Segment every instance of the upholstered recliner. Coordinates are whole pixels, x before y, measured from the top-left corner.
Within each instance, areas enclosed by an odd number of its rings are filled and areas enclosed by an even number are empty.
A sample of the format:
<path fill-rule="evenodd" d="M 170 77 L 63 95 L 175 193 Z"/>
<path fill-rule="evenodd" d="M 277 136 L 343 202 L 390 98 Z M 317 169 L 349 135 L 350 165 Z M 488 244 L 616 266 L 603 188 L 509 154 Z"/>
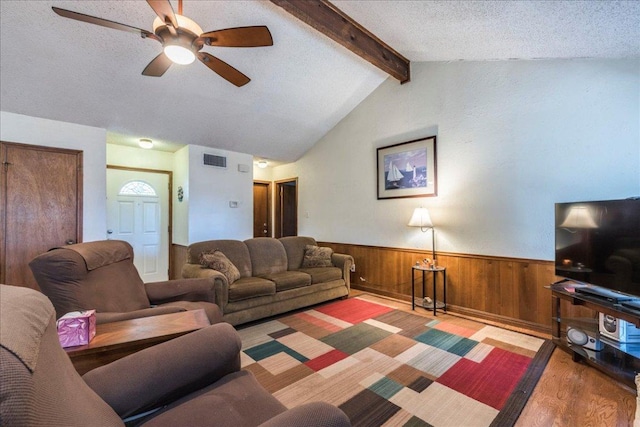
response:
<path fill-rule="evenodd" d="M 349 419 L 341 410 L 327 403 L 314 402 L 289 410 L 263 388 L 251 373 L 240 370 L 240 338 L 228 323 L 220 323 L 141 351 L 91 371 L 80 378 L 59 343 L 56 331 L 54 307 L 44 295 L 31 289 L 0 284 L 0 424 L 8 426 L 123 426 L 126 420 L 132 425 L 159 426 L 214 426 L 229 427 L 274 426 L 341 427 L 350 425 Z"/>
<path fill-rule="evenodd" d="M 133 263 L 133 249 L 128 242 L 116 240 L 100 241 L 75 244 L 51 250 L 34 258 L 29 265 L 42 292 L 52 301 L 58 318 L 69 312 L 81 310 L 96 309 L 96 323 L 103 323 L 197 309 L 204 309 L 211 323 L 221 322 L 222 316 L 219 308 L 215 303 L 214 279 L 182 279 L 144 284 Z"/>

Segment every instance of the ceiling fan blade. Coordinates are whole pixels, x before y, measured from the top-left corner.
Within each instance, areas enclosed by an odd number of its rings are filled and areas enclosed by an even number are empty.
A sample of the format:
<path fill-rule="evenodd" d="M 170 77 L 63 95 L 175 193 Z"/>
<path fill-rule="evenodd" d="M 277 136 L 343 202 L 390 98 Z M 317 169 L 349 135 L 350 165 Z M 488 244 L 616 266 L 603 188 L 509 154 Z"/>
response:
<path fill-rule="evenodd" d="M 178 28 L 177 18 L 176 17 L 170 2 L 169 0 L 147 0 L 147 2 L 151 7 L 163 23 L 170 23 L 174 28 Z"/>
<path fill-rule="evenodd" d="M 200 39 L 205 39 L 205 44 L 213 46 L 236 47 L 251 47 L 270 46 L 274 44 L 269 29 L 265 26 L 250 26 L 248 27 L 243 27 L 231 28 L 208 32 L 200 35 Z"/>
<path fill-rule="evenodd" d="M 172 63 L 172 61 L 162 52 L 151 61 L 145 68 L 142 73 L 143 75 L 148 76 L 160 77 L 168 70 Z"/>
<path fill-rule="evenodd" d="M 63 17 L 72 19 L 105 27 L 129 32 L 138 34 L 143 37 L 148 37 L 156 40 L 161 41 L 154 33 L 141 29 L 112 21 L 92 16 L 55 7 L 51 9 L 57 14 Z"/>
<path fill-rule="evenodd" d="M 239 87 L 240 87 L 246 84 L 251 80 L 247 76 L 225 62 L 205 52 L 199 52 L 198 55 L 199 60 L 209 68 L 231 83 Z"/>

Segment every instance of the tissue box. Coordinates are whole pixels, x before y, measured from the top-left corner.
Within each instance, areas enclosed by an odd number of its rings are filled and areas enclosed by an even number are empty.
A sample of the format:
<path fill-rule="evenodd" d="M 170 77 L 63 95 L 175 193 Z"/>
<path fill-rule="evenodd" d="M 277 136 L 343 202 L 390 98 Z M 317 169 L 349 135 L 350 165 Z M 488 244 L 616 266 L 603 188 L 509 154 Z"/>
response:
<path fill-rule="evenodd" d="M 88 344 L 96 333 L 96 323 L 95 310 L 80 311 L 72 312 L 66 314 L 56 321 L 56 325 L 60 343 L 63 348 Z"/>

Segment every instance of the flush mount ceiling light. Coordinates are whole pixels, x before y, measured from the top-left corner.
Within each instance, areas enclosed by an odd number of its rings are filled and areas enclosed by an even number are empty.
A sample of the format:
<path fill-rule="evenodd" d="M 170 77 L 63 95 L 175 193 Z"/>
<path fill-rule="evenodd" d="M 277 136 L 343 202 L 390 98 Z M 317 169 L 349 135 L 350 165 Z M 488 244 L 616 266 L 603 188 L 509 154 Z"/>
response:
<path fill-rule="evenodd" d="M 143 38 L 147 38 L 160 42 L 163 47 L 163 51 L 147 65 L 142 74 L 146 76 L 160 77 L 168 70 L 173 63 L 186 65 L 192 63 L 196 58 L 210 69 L 231 83 L 239 87 L 251 81 L 247 76 L 222 60 L 206 52 L 201 51 L 205 46 L 244 47 L 257 47 L 274 45 L 271 35 L 266 26 L 254 26 L 231 28 L 207 32 L 203 32 L 200 26 L 190 19 L 182 15 L 182 0 L 178 0 L 178 14 L 174 13 L 170 0 L 146 0 L 157 16 L 153 23 L 153 32 L 112 21 L 68 10 L 52 7 L 53 11 L 60 16 L 92 24 L 137 34 Z"/>
<path fill-rule="evenodd" d="M 268 166 L 268 162 L 265 160 L 261 160 L 257 162 L 258 167 L 263 169 L 267 167 Z"/>
<path fill-rule="evenodd" d="M 146 149 L 150 149 L 153 148 L 153 142 L 151 139 L 145 138 L 143 138 L 139 140 L 139 146 Z"/>

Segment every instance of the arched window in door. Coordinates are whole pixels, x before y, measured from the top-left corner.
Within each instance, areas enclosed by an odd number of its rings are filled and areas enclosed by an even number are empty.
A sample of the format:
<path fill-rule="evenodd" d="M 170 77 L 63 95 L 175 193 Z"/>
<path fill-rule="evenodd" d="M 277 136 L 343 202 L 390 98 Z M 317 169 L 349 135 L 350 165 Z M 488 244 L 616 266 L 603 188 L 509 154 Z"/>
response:
<path fill-rule="evenodd" d="M 143 181 L 131 181 L 122 186 L 119 192 L 119 195 L 136 196 L 157 196 L 155 189 L 147 183 Z"/>

